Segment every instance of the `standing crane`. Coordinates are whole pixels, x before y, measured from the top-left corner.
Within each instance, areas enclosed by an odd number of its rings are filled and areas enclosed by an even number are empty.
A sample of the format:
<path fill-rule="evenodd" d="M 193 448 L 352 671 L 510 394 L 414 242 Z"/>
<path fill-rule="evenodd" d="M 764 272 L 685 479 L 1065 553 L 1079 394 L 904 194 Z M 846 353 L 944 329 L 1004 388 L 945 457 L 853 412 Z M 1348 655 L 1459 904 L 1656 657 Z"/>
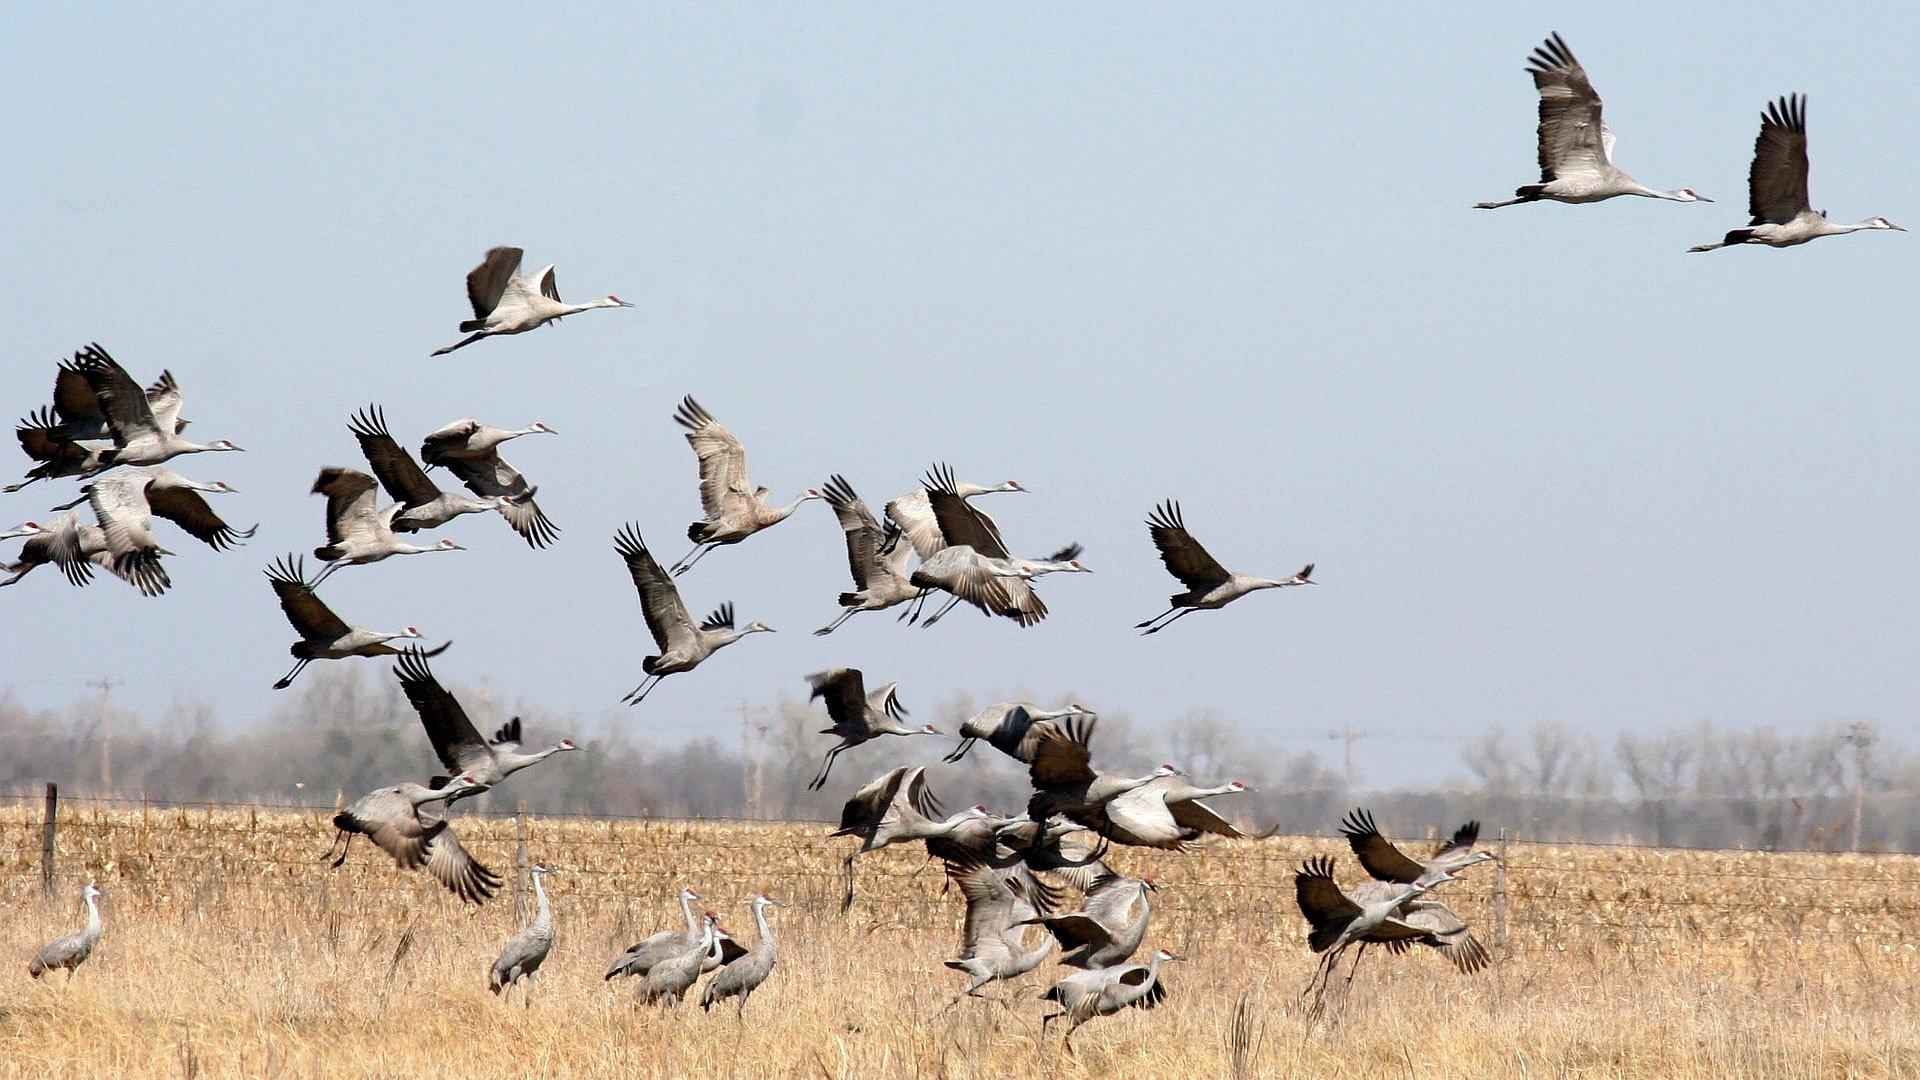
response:
<path fill-rule="evenodd" d="M 1642 185 L 1611 162 L 1616 137 L 1602 119 L 1602 102 L 1584 70 L 1559 34 L 1554 32 L 1531 55 L 1527 69 L 1539 93 L 1538 152 L 1541 182 L 1518 188 L 1512 200 L 1476 203 L 1476 208 L 1489 209 L 1542 200 L 1570 203 L 1590 203 L 1627 195 L 1681 202 L 1713 202 L 1687 188 L 1665 191 Z"/>
<path fill-rule="evenodd" d="M 664 1006 L 682 1005 L 687 992 L 705 970 L 718 965 L 721 956 L 720 935 L 724 933 L 714 912 L 708 910 L 703 917 L 701 933 L 694 945 L 664 959 L 652 966 L 636 989 L 636 996 L 639 1002 Z"/>
<path fill-rule="evenodd" d="M 1478 863 L 1497 860 L 1499 856 L 1489 851 L 1475 851 L 1481 826 L 1477 820 L 1468 821 L 1437 846 L 1432 856 L 1424 862 L 1409 857 L 1382 835 L 1369 811 L 1356 808 L 1341 823 L 1340 829 L 1360 863 L 1370 876 L 1381 882 L 1408 884 L 1442 874 L 1451 876 Z"/>
<path fill-rule="evenodd" d="M 354 415 L 349 426 L 380 485 L 400 506 L 390 522 L 396 534 L 438 528 L 461 515 L 498 510 L 505 517 L 514 505 L 506 495 L 475 499 L 440 489 L 413 458 L 392 436 L 387 426 L 382 408 L 371 404 Z"/>
<path fill-rule="evenodd" d="M 1156 633 L 1193 611 L 1218 609 L 1249 593 L 1263 589 L 1315 584 L 1310 579 L 1315 564 L 1310 563 L 1288 579 L 1269 579 L 1228 571 L 1186 530 L 1178 502 L 1169 500 L 1157 507 L 1147 522 L 1151 537 L 1168 571 L 1186 587 L 1187 591 L 1170 597 L 1170 610 L 1135 626 L 1146 634 Z"/>
<path fill-rule="evenodd" d="M 536 900 L 536 913 L 533 922 L 509 938 L 489 974 L 489 990 L 499 996 L 516 983 L 526 980 L 523 1002 L 530 1007 L 531 980 L 550 952 L 555 939 L 551 908 L 543 882 L 545 874 L 561 872 L 544 861 L 532 863 L 528 869 Z"/>
<path fill-rule="evenodd" d="M 1031 763 L 1035 738 L 1033 731 L 1036 724 L 1077 716 L 1094 716 L 1093 712 L 1073 701 L 1059 709 L 1044 709 L 1031 702 L 1002 702 L 987 706 L 963 722 L 959 729 L 961 743 L 943 759 L 951 764 L 962 760 L 977 741 L 984 739 L 992 746 L 1018 761 Z"/>
<path fill-rule="evenodd" d="M 979 996 L 979 991 L 994 981 L 1012 981 L 1036 969 L 1051 952 L 1055 939 L 1045 934 L 1035 948 L 1027 948 L 1024 939 L 1033 920 L 1052 913 L 1061 901 L 1060 893 L 1029 875 L 1019 876 L 999 870 L 981 861 L 945 862 L 947 877 L 961 892 L 966 904 L 961 957 L 944 962 L 946 967 L 969 974 L 971 983 L 955 1002 L 970 996 Z"/>
<path fill-rule="evenodd" d="M 489 249 L 478 266 L 469 272 L 465 283 L 475 318 L 459 323 L 460 331 L 471 336 L 432 352 L 436 356 L 449 353 L 487 337 L 524 333 L 569 315 L 592 309 L 634 306 L 613 295 L 580 304 L 561 302 L 554 276 L 555 264 L 549 264 L 533 276 L 533 284 L 520 273 L 524 250 L 514 247 L 500 246 Z"/>
<path fill-rule="evenodd" d="M 813 632 L 818 636 L 828 635 L 859 611 L 879 611 L 920 597 L 924 590 L 909 583 L 907 562 L 913 553 L 911 546 L 899 544 L 900 528 L 890 520 L 883 527 L 843 477 L 835 473 L 822 490 L 843 530 L 855 591 L 840 593 L 841 613 L 831 623 Z"/>
<path fill-rule="evenodd" d="M 673 419 L 688 430 L 685 436 L 698 458 L 703 519 L 690 524 L 687 535 L 696 547 L 670 569 L 676 575 L 684 573 L 716 547 L 735 544 L 786 519 L 805 501 L 827 498 L 819 489 L 806 488 L 794 502 L 782 508 L 768 505 L 769 488 L 749 486 L 744 446 L 689 395 L 684 397 Z"/>
<path fill-rule="evenodd" d="M 1808 191 L 1809 160 L 1807 151 L 1806 100 L 1803 94 L 1783 96 L 1769 105 L 1763 115 L 1749 176 L 1749 227 L 1728 232 L 1721 241 L 1690 247 L 1689 252 L 1702 252 L 1735 245 L 1758 244 L 1780 248 L 1803 244 L 1820 237 L 1869 230 L 1906 230 L 1881 216 L 1850 224 L 1830 222 L 1824 211 L 1813 211 Z"/>
<path fill-rule="evenodd" d="M 538 763 L 558 753 L 581 749 L 570 739 L 563 739 L 551 746 L 531 754 L 520 750 L 521 724 L 517 716 L 501 727 L 492 741 L 484 740 L 454 696 L 437 681 L 426 663 L 426 654 L 416 647 L 408 647 L 393 668 L 403 690 L 418 715 L 439 760 L 450 773 L 471 777 L 486 789 L 502 783 L 507 776 Z M 446 802 L 451 806 L 464 796 L 454 796 Z"/>
<path fill-rule="evenodd" d="M 1078 1027 L 1096 1017 L 1112 1015 L 1128 1007 L 1151 1009 L 1164 999 L 1166 990 L 1158 972 L 1162 963 L 1186 959 L 1163 948 L 1156 950 L 1146 965 L 1133 964 L 1078 972 L 1068 975 L 1043 995 L 1042 999 L 1057 1003 L 1063 1011 L 1043 1017 L 1042 1030 L 1054 1019 L 1065 1018 L 1069 1026 L 1063 1044 L 1071 1054 L 1071 1036 Z"/>
<path fill-rule="evenodd" d="M 923 767 L 907 766 L 895 768 L 868 783 L 845 803 L 839 827 L 830 835 L 858 837 L 861 845 L 843 859 L 845 882 L 842 909 L 851 908 L 854 896 L 854 861 L 858 856 L 896 843 L 951 836 L 970 822 L 987 818 L 984 806 L 975 806 L 943 819 L 943 808 L 927 788 Z"/>
<path fill-rule="evenodd" d="M 644 619 L 660 652 L 642 659 L 645 680 L 621 700 L 637 706 L 666 675 L 692 670 L 718 650 L 754 632 L 772 632 L 772 628 L 758 621 L 735 630 L 733 603 L 727 601 L 695 627 L 672 577 L 662 569 L 640 536 L 636 524 L 629 524 L 616 536 L 616 551 L 624 559 L 641 601 Z"/>
<path fill-rule="evenodd" d="M 397 640 L 417 640 L 424 637 L 416 627 L 408 626 L 399 631 L 385 632 L 351 626 L 337 616 L 316 594 L 304 577 L 304 562 L 298 555 L 289 555 L 277 560 L 267 572 L 270 584 L 286 617 L 300 637 L 289 649 L 298 662 L 288 674 L 273 685 L 273 689 L 286 689 L 313 660 L 330 660 L 356 656 L 399 655 L 402 650 L 388 643 Z M 448 642 L 420 654 L 426 657 L 436 656 L 444 652 L 452 642 Z"/>
<path fill-rule="evenodd" d="M 367 565 L 392 556 L 464 550 L 463 546 L 448 538 L 424 547 L 402 542 L 390 526 L 403 505 L 397 503 L 378 509 L 375 478 L 361 471 L 329 466 L 321 470 L 310 493 L 326 494 L 328 545 L 315 549 L 314 556 L 328 564 L 310 584 L 316 587 L 343 565 Z"/>
<path fill-rule="evenodd" d="M 708 982 L 701 996 L 702 1011 L 710 1010 L 714 1005 L 730 997 L 738 999 L 739 1015 L 743 1016 L 747 999 L 767 979 L 778 960 L 778 951 L 764 909 L 779 904 L 763 892 L 751 899 L 750 906 L 758 934 L 757 940 L 752 948 L 731 959 L 724 959 L 718 971 Z"/>
<path fill-rule="evenodd" d="M 609 981 L 619 976 L 643 976 L 658 962 L 692 947 L 700 938 L 700 924 L 692 909 L 692 903 L 702 897 L 691 888 L 682 888 L 678 898 L 685 920 L 685 931 L 662 930 L 631 946 L 611 962 L 606 970 L 604 978 Z"/>
<path fill-rule="evenodd" d="M 161 375 L 162 394 L 153 400 L 112 357 L 94 343 L 76 355 L 75 365 L 96 395 L 116 446 L 99 452 L 97 464 L 82 475 L 90 475 L 119 465 L 155 465 L 184 454 L 243 450 L 225 438 L 203 446 L 179 436 L 178 416 L 183 400 L 170 374 Z"/>
<path fill-rule="evenodd" d="M 818 790 L 823 787 L 835 759 L 841 752 L 886 735 L 905 736 L 941 733 L 932 723 L 916 729 L 901 725 L 908 712 L 897 700 L 897 682 L 890 682 L 869 693 L 865 690 L 863 673 L 859 669 L 835 668 L 809 675 L 810 700 L 823 699 L 833 724 L 819 733 L 839 736 L 842 741 L 827 752 L 821 770 L 809 785 L 809 790 Z"/>
<path fill-rule="evenodd" d="M 437 788 L 407 783 L 375 790 L 334 815 L 339 855 L 331 863 L 335 869 L 344 864 L 354 835 L 364 835 L 405 870 L 425 867 L 444 887 L 464 901 L 478 905 L 493 895 L 501 883 L 499 877 L 467 852 L 444 817 L 424 810 L 426 804 L 475 793 L 486 787 L 470 776 L 461 775 Z M 332 845 L 322 860 L 333 856 Z"/>
<path fill-rule="evenodd" d="M 76 933 L 59 938 L 40 949 L 29 963 L 28 970 L 31 977 L 38 979 L 46 972 L 55 969 L 64 969 L 69 983 L 75 969 L 89 958 L 101 938 L 103 927 L 96 899 L 103 894 L 96 884 L 89 882 L 81 893 L 87 910 L 87 919 L 83 928 Z"/>
<path fill-rule="evenodd" d="M 1109 968 L 1127 961 L 1142 943 L 1151 917 L 1151 894 L 1159 888 L 1153 877 L 1134 878 L 1108 874 L 1095 879 L 1076 911 L 1038 916 L 1027 921 L 1044 926 L 1061 944 L 1063 965 L 1092 969 Z"/>

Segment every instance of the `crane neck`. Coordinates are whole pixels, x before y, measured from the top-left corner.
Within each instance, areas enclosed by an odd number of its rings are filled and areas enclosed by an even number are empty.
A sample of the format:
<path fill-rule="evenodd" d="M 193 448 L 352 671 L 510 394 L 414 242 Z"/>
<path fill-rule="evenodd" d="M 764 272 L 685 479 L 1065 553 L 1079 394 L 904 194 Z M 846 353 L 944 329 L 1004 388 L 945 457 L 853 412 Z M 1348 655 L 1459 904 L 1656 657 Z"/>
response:
<path fill-rule="evenodd" d="M 765 912 L 765 904 L 753 904 L 753 911 L 758 937 L 755 947 L 770 947 L 773 938 Z"/>
<path fill-rule="evenodd" d="M 680 897 L 680 901 L 686 921 L 688 938 L 698 937 L 701 933 L 702 929 L 701 923 L 695 917 L 691 908 L 691 897 L 683 891 Z"/>
<path fill-rule="evenodd" d="M 97 938 L 102 930 L 102 922 L 97 904 L 97 897 L 90 894 L 85 897 L 88 915 L 83 933 L 90 938 Z"/>
<path fill-rule="evenodd" d="M 534 925 L 541 928 L 550 928 L 552 921 L 550 903 L 543 884 L 544 874 L 536 872 L 531 875 L 536 899 L 536 914 Z"/>

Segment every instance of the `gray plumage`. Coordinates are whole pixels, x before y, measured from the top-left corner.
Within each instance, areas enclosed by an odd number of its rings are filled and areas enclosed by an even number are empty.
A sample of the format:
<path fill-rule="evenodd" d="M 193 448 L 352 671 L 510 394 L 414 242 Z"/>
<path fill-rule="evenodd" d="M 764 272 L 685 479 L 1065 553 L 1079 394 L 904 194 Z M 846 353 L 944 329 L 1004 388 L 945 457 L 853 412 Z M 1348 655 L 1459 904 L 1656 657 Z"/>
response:
<path fill-rule="evenodd" d="M 489 989 L 496 995 L 523 979 L 530 981 L 550 952 L 555 939 L 551 908 L 543 882 L 545 874 L 557 871 L 544 862 L 536 862 L 528 868 L 536 898 L 536 913 L 532 922 L 508 940 L 490 972 Z"/>
<path fill-rule="evenodd" d="M 163 372 L 160 380 L 165 391 L 157 398 L 152 398 L 96 343 L 76 354 L 75 365 L 97 397 L 115 446 L 98 452 L 95 463 L 82 475 L 90 475 L 119 465 L 155 465 L 183 454 L 216 451 L 239 451 L 243 449 L 224 439 L 203 446 L 179 436 L 177 418 L 183 400 L 170 374 Z"/>
<path fill-rule="evenodd" d="M 44 946 L 29 963 L 28 970 L 31 977 L 37 979 L 50 969 L 64 969 L 70 979 L 75 969 L 89 958 L 102 936 L 102 924 L 97 904 L 101 891 L 90 882 L 82 892 L 88 914 L 86 923 L 80 931 L 58 939 Z"/>
<path fill-rule="evenodd" d="M 1264 589 L 1314 584 L 1311 577 L 1315 565 L 1310 563 L 1288 579 L 1268 579 L 1227 570 L 1185 528 L 1179 503 L 1169 500 L 1155 508 L 1147 520 L 1150 535 L 1168 572 L 1186 587 L 1186 591 L 1171 596 L 1168 611 L 1136 625 L 1145 634 L 1157 633 L 1192 611 L 1219 609 L 1247 594 Z"/>
<path fill-rule="evenodd" d="M 1820 237 L 1869 230 L 1907 230 L 1880 216 L 1851 224 L 1831 222 L 1824 211 L 1813 210 L 1808 191 L 1809 168 L 1805 94 L 1786 95 L 1769 104 L 1763 115 L 1749 176 L 1750 200 L 1750 226 L 1728 232 L 1721 241 L 1691 247 L 1690 252 L 1701 252 L 1734 245 L 1755 244 L 1776 247 L 1798 246 Z"/>
<path fill-rule="evenodd" d="M 924 591 L 908 582 L 908 562 L 913 553 L 910 545 L 900 544 L 900 529 L 890 520 L 884 527 L 841 475 L 835 474 L 822 489 L 843 531 L 855 591 L 841 593 L 837 599 L 843 610 L 831 623 L 815 631 L 816 637 L 830 634 L 854 614 L 863 611 L 879 611 L 918 598 Z"/>
<path fill-rule="evenodd" d="M 68 511 L 49 519 L 45 526 L 33 520 L 0 535 L 0 540 L 21 537 L 27 538 L 13 563 L 0 563 L 0 569 L 9 575 L 0 581 L 0 587 L 14 584 L 38 566 L 50 564 L 58 566 L 71 584 L 82 587 L 91 581 L 93 568 L 98 567 L 138 588 L 144 596 L 162 595 L 172 584 L 164 568 L 158 561 L 121 569 L 115 562 L 104 532 L 99 526 L 80 522 L 75 512 Z"/>
<path fill-rule="evenodd" d="M 1095 970 L 1127 962 L 1143 941 L 1151 916 L 1151 894 L 1158 887 L 1153 878 L 1133 878 L 1110 875 L 1096 880 L 1078 910 L 1042 916 L 1029 920 L 1045 927 L 1059 942 L 1062 949 L 1061 964 Z"/>
<path fill-rule="evenodd" d="M 977 996 L 979 991 L 992 982 L 1013 980 L 1036 969 L 1053 949 L 1053 937 L 1044 934 L 1035 948 L 1026 947 L 1027 928 L 1035 919 L 1051 913 L 1061 900 L 1059 893 L 1034 879 L 1021 865 L 1002 871 L 980 861 L 950 862 L 945 863 L 947 877 L 961 892 L 966 904 L 961 956 L 945 962 L 946 967 L 969 974 L 972 981 L 961 996 Z"/>
<path fill-rule="evenodd" d="M 1491 965 L 1492 959 L 1485 947 L 1475 939 L 1469 926 L 1444 903 L 1425 896 L 1404 899 L 1394 911 L 1394 919 L 1410 927 L 1426 931 L 1429 936 L 1418 938 L 1397 938 L 1382 942 L 1391 953 L 1401 954 L 1416 944 L 1433 948 L 1462 974 L 1473 974 Z M 1364 905 L 1388 901 L 1405 891 L 1399 884 L 1375 880 L 1358 883 L 1347 892 L 1355 902 Z"/>
<path fill-rule="evenodd" d="M 633 306 L 612 294 L 579 305 L 560 301 L 552 263 L 529 278 L 520 273 L 524 251 L 516 247 L 500 246 L 489 249 L 465 279 L 474 319 L 461 321 L 458 329 L 469 336 L 432 352 L 436 356 L 447 354 L 487 337 L 524 333 L 567 316 L 590 309 Z"/>
<path fill-rule="evenodd" d="M 807 676 L 810 687 L 810 700 L 823 700 L 833 724 L 820 733 L 839 736 L 841 741 L 827 752 L 820 771 L 810 783 L 809 790 L 818 790 L 824 786 L 832 765 L 840 753 L 887 735 L 904 736 L 941 733 L 932 724 L 910 729 L 899 722 L 907 716 L 907 710 L 897 700 L 897 682 L 890 682 L 869 693 L 864 686 L 864 675 L 859 669 L 834 668 Z"/>
<path fill-rule="evenodd" d="M 1044 709 L 1032 702 L 1002 702 L 987 706 L 962 723 L 958 731 L 963 741 L 943 760 L 951 763 L 961 761 L 977 741 L 985 740 L 995 748 L 1021 762 L 1031 763 L 1036 739 L 1032 731 L 1036 724 L 1076 716 L 1093 716 L 1093 712 L 1074 702 L 1060 709 Z"/>
<path fill-rule="evenodd" d="M 616 535 L 616 551 L 624 561 L 641 600 L 644 619 L 660 652 L 644 658 L 641 666 L 647 678 L 622 699 L 630 705 L 638 705 L 666 675 L 692 670 L 715 652 L 755 632 L 773 632 L 771 627 L 757 621 L 736 630 L 732 602 L 724 603 L 696 627 L 670 574 L 663 570 L 642 539 L 635 524 L 628 524 Z"/>
<path fill-rule="evenodd" d="M 701 931 L 700 922 L 692 910 L 691 904 L 701 897 L 691 889 L 683 889 L 678 897 L 685 919 L 685 931 L 662 930 L 631 946 L 611 962 L 605 971 L 604 980 L 625 976 L 645 976 L 656 963 L 687 950 L 699 941 Z"/>
<path fill-rule="evenodd" d="M 690 396 L 686 396 L 673 419 L 686 429 L 685 437 L 698 457 L 703 518 L 688 525 L 688 536 L 696 546 L 670 569 L 676 575 L 685 572 L 717 547 L 735 544 L 786 519 L 805 501 L 827 498 L 820 490 L 809 488 L 785 508 L 768 505 L 769 488 L 753 486 L 748 478 L 744 446 Z"/>
<path fill-rule="evenodd" d="M 442 490 L 403 447 L 392 437 L 380 406 L 369 405 L 351 417 L 349 426 L 381 487 L 401 506 L 391 520 L 392 530 L 401 533 L 437 528 L 462 515 L 497 510 L 505 516 L 511 505 L 502 495 L 480 500 Z"/>
<path fill-rule="evenodd" d="M 767 979 L 778 960 L 778 951 L 764 909 L 768 906 L 779 906 L 770 897 L 762 894 L 753 898 L 750 905 L 759 937 L 751 949 L 724 963 L 706 985 L 701 998 L 703 1011 L 730 997 L 739 998 L 739 1010 L 743 1013 L 747 998 Z"/>
<path fill-rule="evenodd" d="M 392 521 L 404 507 L 398 502 L 382 508 L 377 505 L 377 483 L 373 477 L 361 471 L 329 466 L 320 471 L 310 493 L 325 494 L 328 544 L 314 550 L 315 557 L 329 563 L 310 585 L 317 586 L 341 566 L 371 564 L 392 556 L 465 549 L 450 538 L 425 547 L 403 542 L 393 530 Z"/>
<path fill-rule="evenodd" d="M 1129 1007 L 1154 1008 L 1165 998 L 1166 989 L 1159 977 L 1161 963 L 1185 959 L 1161 948 L 1143 965 L 1135 964 L 1078 972 L 1067 976 L 1043 995 L 1041 999 L 1056 1002 L 1062 1011 L 1043 1017 L 1042 1030 L 1053 1020 L 1063 1018 L 1069 1022 L 1064 1044 L 1071 1051 L 1071 1036 L 1078 1027 L 1096 1017 L 1111 1015 Z"/>
<path fill-rule="evenodd" d="M 1239 839 L 1244 834 L 1199 799 L 1244 792 L 1248 787 L 1238 780 L 1210 788 L 1195 787 L 1180 776 L 1160 777 L 1115 798 L 1099 809 L 1073 812 L 1067 816 L 1115 843 L 1182 851 L 1206 834 Z"/>
<path fill-rule="evenodd" d="M 466 902 L 478 904 L 491 897 L 501 884 L 499 877 L 469 854 L 443 816 L 425 810 L 427 804 L 485 789 L 470 776 L 459 776 L 436 789 L 410 782 L 375 790 L 334 815 L 333 822 L 339 833 L 335 842 L 341 844 L 340 855 L 331 864 L 336 868 L 344 863 L 354 835 L 365 835 L 404 869 L 426 868 L 442 885 Z"/>
<path fill-rule="evenodd" d="M 647 973 L 636 990 L 636 997 L 642 1003 L 670 1006 L 679 1005 L 710 962 L 718 964 L 720 950 L 717 919 L 709 912 L 703 920 L 701 936 L 693 945 L 655 964 Z"/>
<path fill-rule="evenodd" d="M 491 741 L 482 737 L 454 696 L 439 683 L 426 663 L 427 653 L 409 646 L 393 667 L 403 690 L 418 715 L 439 760 L 450 774 L 465 774 L 486 789 L 501 783 L 507 776 L 538 763 L 555 754 L 579 749 L 571 739 L 563 739 L 548 748 L 529 754 L 520 750 L 521 724 L 516 716 L 500 728 Z M 450 807 L 461 798 L 457 796 L 447 802 Z"/>
<path fill-rule="evenodd" d="M 900 842 L 950 836 L 969 822 L 986 818 L 985 808 L 978 805 L 941 820 L 942 807 L 926 786 L 923 767 L 905 766 L 891 770 L 869 782 L 844 804 L 840 825 L 831 836 L 858 836 L 862 845 L 844 858 L 845 886 L 842 909 L 851 907 L 854 896 L 853 861 L 861 854 Z"/>
<path fill-rule="evenodd" d="M 273 685 L 273 689 L 285 689 L 312 661 L 401 654 L 402 648 L 389 644 L 396 640 L 422 638 L 418 628 L 408 626 L 399 631 L 385 632 L 350 625 L 336 615 L 315 593 L 312 585 L 304 577 L 304 559 L 291 554 L 276 561 L 267 572 L 271 586 L 286 617 L 300 637 L 288 650 L 299 661 L 288 674 Z M 449 647 L 450 642 L 422 652 L 423 656 L 437 656 Z"/>
<path fill-rule="evenodd" d="M 1342 820 L 1340 829 L 1358 860 L 1371 877 L 1379 881 L 1407 884 L 1440 874 L 1451 875 L 1478 863 L 1498 859 L 1494 853 L 1474 850 L 1480 831 L 1480 823 L 1476 820 L 1469 821 L 1458 828 L 1450 838 L 1439 843 L 1426 861 L 1410 858 L 1382 835 L 1369 811 L 1356 808 Z"/>

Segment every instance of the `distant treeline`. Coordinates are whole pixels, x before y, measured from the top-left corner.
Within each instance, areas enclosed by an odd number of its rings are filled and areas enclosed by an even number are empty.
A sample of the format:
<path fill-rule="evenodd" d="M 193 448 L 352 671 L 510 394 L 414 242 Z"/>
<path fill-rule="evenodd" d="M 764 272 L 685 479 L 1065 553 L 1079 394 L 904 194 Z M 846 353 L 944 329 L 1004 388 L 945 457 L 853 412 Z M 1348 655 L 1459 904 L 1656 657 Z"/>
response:
<path fill-rule="evenodd" d="M 1725 728 L 1707 724 L 1654 737 L 1623 735 L 1610 740 L 1545 723 L 1517 738 L 1495 728 L 1469 741 L 1459 758 L 1461 780 L 1452 790 L 1367 792 L 1355 798 L 1320 757 L 1263 747 L 1216 713 L 1192 713 L 1152 729 L 1119 713 L 1102 713 L 1096 745 L 1101 767 L 1128 772 L 1172 760 L 1204 785 L 1240 778 L 1256 790 L 1215 804 L 1251 831 L 1326 834 L 1352 802 L 1363 802 L 1398 836 L 1432 835 L 1470 817 L 1484 821 L 1487 835 L 1570 842 L 1632 842 L 1684 847 L 1920 852 L 1920 818 L 1910 811 L 1920 790 L 1920 758 L 1878 739 L 1872 723 L 1833 724 L 1810 735 L 1785 737 L 1768 728 Z M 143 715 L 118 701 L 104 724 L 98 697 L 58 710 L 31 710 L 0 694 L 0 794 L 22 795 L 53 779 L 71 796 L 101 795 L 109 771 L 114 795 L 172 802 L 321 803 L 440 771 L 419 725 L 396 683 L 356 664 L 310 673 L 274 713 L 242 725 L 222 725 L 205 703 L 176 702 L 159 716 Z M 887 739 L 844 755 L 825 794 L 805 791 L 825 748 L 822 711 L 790 698 L 724 722 L 732 737 L 650 746 L 635 735 L 639 725 L 607 724 L 588 732 L 580 720 L 531 709 L 499 710 L 468 688 L 454 687 L 484 731 L 520 714 L 530 745 L 571 737 L 591 752 L 565 755 L 517 775 L 505 789 L 478 801 L 482 811 L 508 812 L 520 803 L 545 815 L 689 817 L 827 820 L 854 788 L 896 762 L 935 760 L 952 739 Z M 1025 806 L 1025 773 L 982 743 L 961 764 L 940 766 L 933 790 L 953 810 L 978 802 L 1010 814 Z M 957 697 L 924 716 L 951 733 L 980 703 Z"/>

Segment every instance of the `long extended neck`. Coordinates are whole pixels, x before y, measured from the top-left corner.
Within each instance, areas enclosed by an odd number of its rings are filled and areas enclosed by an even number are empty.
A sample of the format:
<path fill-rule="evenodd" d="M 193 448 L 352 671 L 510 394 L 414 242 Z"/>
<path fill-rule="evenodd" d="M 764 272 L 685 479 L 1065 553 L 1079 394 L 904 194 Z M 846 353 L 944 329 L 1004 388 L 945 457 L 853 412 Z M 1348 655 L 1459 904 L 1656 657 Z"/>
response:
<path fill-rule="evenodd" d="M 764 949 L 771 948 L 773 939 L 765 911 L 766 904 L 754 904 L 753 909 L 753 915 L 755 920 L 758 937 L 755 948 Z"/>
<path fill-rule="evenodd" d="M 564 749 L 557 744 L 531 754 L 509 753 L 495 752 L 503 773 L 510 774 L 538 763 Z"/>
<path fill-rule="evenodd" d="M 539 929 L 550 930 L 552 923 L 550 904 L 543 883 L 544 874 L 536 872 L 531 876 L 537 904 L 534 926 Z"/>
<path fill-rule="evenodd" d="M 701 925 L 696 919 L 691 908 L 691 898 L 684 892 L 680 896 L 680 901 L 686 921 L 688 937 L 693 938 L 699 937 L 701 932 Z"/>
<path fill-rule="evenodd" d="M 85 898 L 88 911 L 88 915 L 83 934 L 90 938 L 96 938 L 102 933 L 102 923 L 97 904 L 97 898 L 90 894 Z"/>

